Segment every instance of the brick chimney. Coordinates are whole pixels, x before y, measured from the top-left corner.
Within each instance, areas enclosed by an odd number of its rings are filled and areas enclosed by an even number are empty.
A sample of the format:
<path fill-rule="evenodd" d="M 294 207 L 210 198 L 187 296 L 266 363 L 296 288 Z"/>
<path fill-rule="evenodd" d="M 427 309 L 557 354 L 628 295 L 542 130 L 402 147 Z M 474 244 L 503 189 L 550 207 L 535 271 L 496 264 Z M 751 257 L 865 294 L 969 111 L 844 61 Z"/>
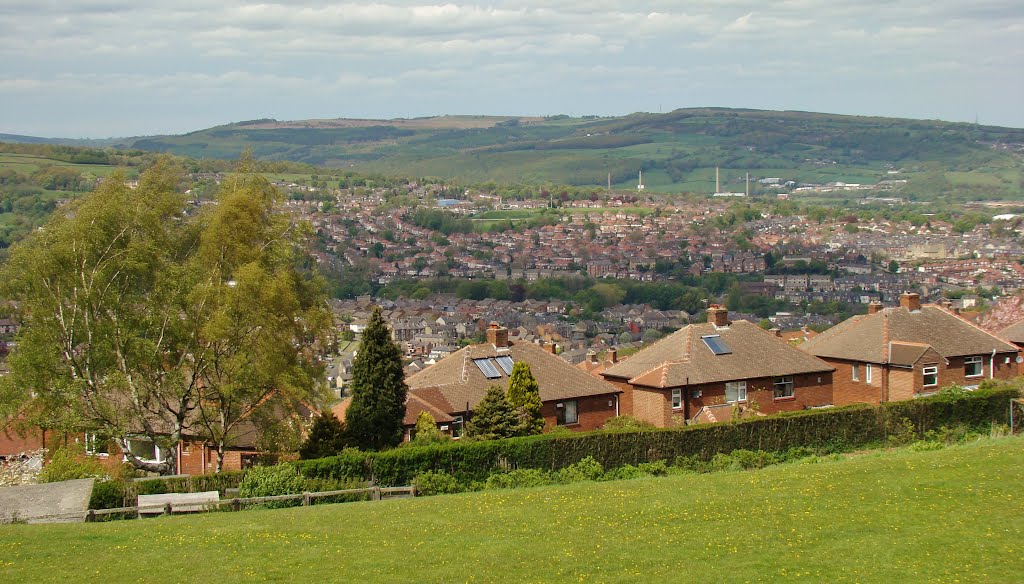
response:
<path fill-rule="evenodd" d="M 712 304 L 707 310 L 708 322 L 712 323 L 717 327 L 725 327 L 729 325 L 728 310 L 720 305 L 716 304 Z"/>
<path fill-rule="evenodd" d="M 919 311 L 921 308 L 920 296 L 916 293 L 902 293 L 900 299 L 900 306 L 910 311 Z"/>
<path fill-rule="evenodd" d="M 586 358 L 587 356 L 587 361 L 592 364 L 596 364 L 598 361 L 597 356 L 597 352 L 593 350 L 589 350 L 587 353 Z"/>
<path fill-rule="evenodd" d="M 486 331 L 486 336 L 487 342 L 491 344 L 496 348 L 504 348 L 508 347 L 508 329 L 500 326 L 497 322 L 492 321 L 489 325 Z"/>
<path fill-rule="evenodd" d="M 779 328 L 775 327 L 768 330 L 775 336 L 781 338 L 782 336 L 782 332 L 781 328 Z"/>
<path fill-rule="evenodd" d="M 617 348 L 610 348 L 607 352 L 607 359 L 612 363 L 618 363 L 617 352 Z"/>
<path fill-rule="evenodd" d="M 558 353 L 557 352 L 557 344 L 553 342 L 551 342 L 544 345 L 543 346 L 544 350 L 549 353 L 554 354 Z"/>
<path fill-rule="evenodd" d="M 877 301 L 873 301 L 868 304 L 867 314 L 875 314 L 881 312 L 883 308 L 883 304 Z"/>

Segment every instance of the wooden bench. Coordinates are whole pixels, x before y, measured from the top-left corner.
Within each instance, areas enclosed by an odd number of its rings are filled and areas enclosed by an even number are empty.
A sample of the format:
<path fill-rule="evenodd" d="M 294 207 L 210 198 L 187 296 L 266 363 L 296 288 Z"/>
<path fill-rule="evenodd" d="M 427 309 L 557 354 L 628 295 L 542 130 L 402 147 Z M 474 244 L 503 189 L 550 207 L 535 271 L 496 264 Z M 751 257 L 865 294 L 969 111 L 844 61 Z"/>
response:
<path fill-rule="evenodd" d="M 178 513 L 199 512 L 209 510 L 211 503 L 216 503 L 219 499 L 219 491 L 207 491 L 195 493 L 173 493 L 146 495 L 139 495 L 137 504 L 139 508 L 139 516 Z"/>

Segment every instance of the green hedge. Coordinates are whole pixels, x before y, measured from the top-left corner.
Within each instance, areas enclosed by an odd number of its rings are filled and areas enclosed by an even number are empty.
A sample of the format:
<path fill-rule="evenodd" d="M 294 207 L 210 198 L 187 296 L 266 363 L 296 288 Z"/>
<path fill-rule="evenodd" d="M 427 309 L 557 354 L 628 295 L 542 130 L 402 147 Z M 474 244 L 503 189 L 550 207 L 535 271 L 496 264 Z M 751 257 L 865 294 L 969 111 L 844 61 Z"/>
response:
<path fill-rule="evenodd" d="M 95 483 L 90 501 L 90 509 L 100 509 L 135 506 L 138 494 L 188 493 L 218 490 L 222 497 L 226 489 L 239 487 L 246 471 L 234 471 L 214 474 L 150 479 L 137 481 L 121 481 L 117 480 L 101 481 Z"/>
<path fill-rule="evenodd" d="M 564 468 L 590 456 L 607 469 L 686 456 L 709 460 L 717 454 L 741 450 L 783 452 L 795 447 L 845 449 L 886 442 L 890 434 L 906 430 L 904 419 L 909 420 L 919 437 L 930 430 L 961 425 L 976 428 L 1007 423 L 1009 399 L 1021 395 L 1015 388 L 997 388 L 965 393 L 953 393 L 878 406 L 862 405 L 797 412 L 720 424 L 640 431 L 603 431 L 565 435 L 544 435 L 479 442 L 457 442 L 449 444 L 402 448 L 381 452 L 350 452 L 337 456 L 294 463 L 303 475 L 313 478 L 367 480 L 383 486 L 409 485 L 420 472 L 444 471 L 464 484 L 485 480 L 494 472 L 531 468 L 552 471 Z"/>

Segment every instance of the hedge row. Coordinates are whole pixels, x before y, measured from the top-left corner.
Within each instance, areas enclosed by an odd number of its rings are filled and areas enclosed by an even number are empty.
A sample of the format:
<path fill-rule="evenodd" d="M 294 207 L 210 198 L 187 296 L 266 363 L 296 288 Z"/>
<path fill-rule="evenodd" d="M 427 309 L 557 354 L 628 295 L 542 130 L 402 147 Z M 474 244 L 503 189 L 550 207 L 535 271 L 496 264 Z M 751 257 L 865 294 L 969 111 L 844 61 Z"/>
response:
<path fill-rule="evenodd" d="M 90 501 L 90 509 L 103 509 L 136 505 L 138 494 L 191 493 L 217 490 L 222 497 L 228 488 L 238 488 L 245 474 L 244 470 L 214 474 L 150 479 L 135 481 L 102 481 L 95 483 Z"/>
<path fill-rule="evenodd" d="M 984 429 L 995 423 L 1008 423 L 1009 399 L 1021 395 L 1016 388 L 999 388 L 948 394 L 877 406 L 861 405 L 797 412 L 720 424 L 640 431 L 602 431 L 569 435 L 544 435 L 479 442 L 463 442 L 417 447 L 407 447 L 381 452 L 347 452 L 337 456 L 294 463 L 300 473 L 310 478 L 365 480 L 384 486 L 411 484 L 416 475 L 429 471 L 444 471 L 461 482 L 484 481 L 494 472 L 529 468 L 553 471 L 567 467 L 589 456 L 608 469 L 686 456 L 709 460 L 717 454 L 743 449 L 756 451 L 783 452 L 795 447 L 846 449 L 886 442 L 891 433 L 905 432 L 908 419 L 919 437 L 929 430 L 955 426 Z"/>

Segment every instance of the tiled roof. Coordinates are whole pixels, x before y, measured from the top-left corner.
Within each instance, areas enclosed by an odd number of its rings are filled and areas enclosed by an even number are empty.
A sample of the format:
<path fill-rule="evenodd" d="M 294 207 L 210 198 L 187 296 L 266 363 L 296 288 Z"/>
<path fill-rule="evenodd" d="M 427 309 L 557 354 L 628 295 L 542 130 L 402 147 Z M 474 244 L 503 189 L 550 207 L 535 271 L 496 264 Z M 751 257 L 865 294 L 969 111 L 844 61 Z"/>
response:
<path fill-rule="evenodd" d="M 425 399 L 431 404 L 450 413 L 465 411 L 467 403 L 471 411 L 483 397 L 488 387 L 494 384 L 504 387 L 508 386 L 508 375 L 499 366 L 495 367 L 499 377 L 488 379 L 474 363 L 474 359 L 490 359 L 501 356 L 510 356 L 514 362 L 526 362 L 539 385 L 542 402 L 622 392 L 603 380 L 594 377 L 532 343 L 510 343 L 508 348 L 497 349 L 490 343 L 471 345 L 459 350 L 406 380 L 411 392 Z M 436 392 L 427 393 L 423 391 L 428 388 Z"/>
<path fill-rule="evenodd" d="M 605 370 L 602 376 L 628 379 L 631 384 L 652 387 L 677 387 L 686 384 L 696 384 L 831 371 L 835 368 L 790 346 L 774 335 L 747 321 L 739 320 L 727 327 L 717 328 L 711 323 L 691 324 L 666 337 L 622 362 Z M 717 335 L 729 353 L 716 355 L 702 337 Z"/>
<path fill-rule="evenodd" d="M 1013 343 L 1024 344 L 1024 319 L 999 331 L 996 335 Z"/>
<path fill-rule="evenodd" d="M 874 314 L 854 316 L 804 343 L 798 348 L 816 356 L 877 363 L 888 363 L 888 342 L 906 342 L 930 345 L 943 357 L 989 354 L 994 350 L 998 352 L 1016 352 L 1016 347 L 941 307 L 933 305 L 926 305 L 916 312 L 902 307 L 886 308 Z"/>

